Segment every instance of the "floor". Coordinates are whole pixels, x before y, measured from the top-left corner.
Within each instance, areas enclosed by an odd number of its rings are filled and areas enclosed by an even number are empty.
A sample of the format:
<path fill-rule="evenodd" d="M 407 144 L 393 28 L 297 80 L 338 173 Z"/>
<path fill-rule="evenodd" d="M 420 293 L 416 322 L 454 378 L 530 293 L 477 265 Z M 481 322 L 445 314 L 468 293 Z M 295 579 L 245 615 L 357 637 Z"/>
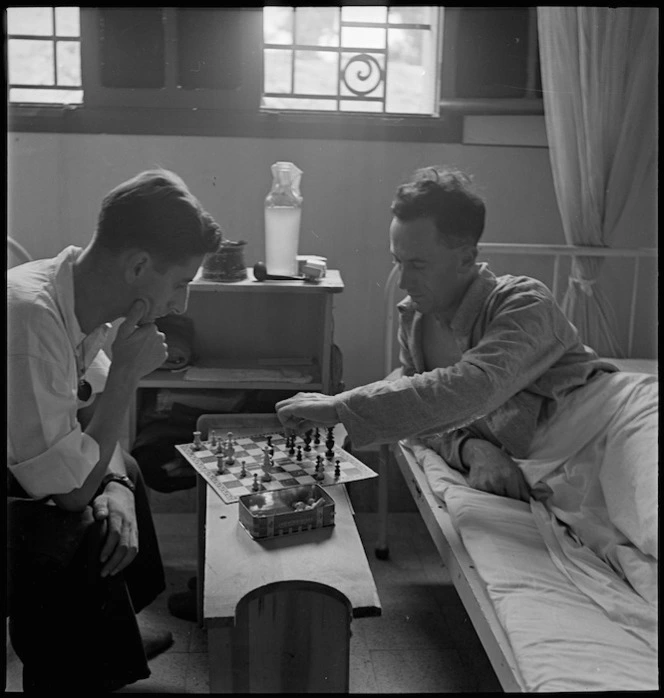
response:
<path fill-rule="evenodd" d="M 356 513 L 356 520 L 376 583 L 382 606 L 382 615 L 377 618 L 355 619 L 352 624 L 350 671 L 350 693 L 482 692 L 502 690 L 419 514 L 409 513 L 390 513 L 389 526 L 390 559 L 378 560 L 374 553 L 378 521 L 376 513 Z M 167 575 L 168 591 L 138 616 L 141 624 L 155 628 L 169 628 L 173 633 L 176 642 L 170 650 L 151 662 L 152 677 L 122 689 L 119 693 L 208 693 L 208 667 L 206 633 L 195 624 L 173 618 L 166 609 L 166 596 L 170 591 L 183 591 L 195 568 L 196 533 L 195 513 L 168 513 L 155 506 L 155 520 Z M 8 645 L 6 691 L 21 692 L 21 664 Z"/>

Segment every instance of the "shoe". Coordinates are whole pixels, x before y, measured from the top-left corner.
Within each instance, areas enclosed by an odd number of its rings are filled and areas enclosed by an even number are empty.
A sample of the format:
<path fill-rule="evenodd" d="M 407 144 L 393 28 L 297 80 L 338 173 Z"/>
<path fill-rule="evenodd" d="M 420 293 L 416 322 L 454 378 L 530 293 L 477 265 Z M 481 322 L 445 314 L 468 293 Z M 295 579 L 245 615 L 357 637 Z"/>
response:
<path fill-rule="evenodd" d="M 172 646 L 174 641 L 171 631 L 149 631 L 143 630 L 141 634 L 144 651 L 148 661 L 156 657 L 166 651 Z"/>
<path fill-rule="evenodd" d="M 184 592 L 177 592 L 170 595 L 168 599 L 168 607 L 169 611 L 174 617 L 193 622 L 198 622 L 197 603 L 197 596 L 195 591 L 190 589 Z"/>

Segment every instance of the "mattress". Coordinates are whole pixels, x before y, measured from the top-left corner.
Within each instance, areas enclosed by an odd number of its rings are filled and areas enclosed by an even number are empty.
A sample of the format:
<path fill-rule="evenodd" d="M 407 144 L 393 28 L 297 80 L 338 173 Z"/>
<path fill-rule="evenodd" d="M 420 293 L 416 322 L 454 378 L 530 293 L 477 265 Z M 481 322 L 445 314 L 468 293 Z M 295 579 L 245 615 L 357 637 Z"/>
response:
<path fill-rule="evenodd" d="M 537 458 L 519 462 L 536 491 L 538 483 L 554 490 L 549 501 L 522 502 L 470 489 L 462 475 L 451 468 L 434 452 L 416 441 L 405 443 L 423 469 L 433 492 L 443 501 L 504 628 L 528 691 L 654 690 L 658 688 L 657 607 L 657 560 L 641 551 L 656 549 L 657 541 L 642 533 L 656 526 L 656 466 L 641 467 L 643 463 L 656 461 L 656 416 L 656 378 L 639 374 L 615 374 L 608 381 L 600 382 L 585 393 L 576 394 L 568 412 L 560 415 L 535 444 Z M 627 500 L 629 487 L 640 496 L 640 506 L 617 529 L 604 499 L 610 502 L 612 486 Z M 613 432 L 637 437 L 637 450 L 628 458 L 621 450 L 624 444 L 611 442 Z M 619 466 L 619 480 L 600 483 Z M 609 443 L 607 458 L 597 459 L 597 450 Z M 588 546 L 574 532 L 577 524 L 588 537 Z M 629 580 L 644 584 L 639 594 Z M 570 496 L 570 491 L 585 492 L 584 497 Z M 592 457 L 598 464 L 594 470 L 587 464 Z M 634 429 L 614 429 L 628 422 Z M 625 558 L 626 571 L 617 568 Z M 628 439 L 626 449 L 635 447 Z"/>

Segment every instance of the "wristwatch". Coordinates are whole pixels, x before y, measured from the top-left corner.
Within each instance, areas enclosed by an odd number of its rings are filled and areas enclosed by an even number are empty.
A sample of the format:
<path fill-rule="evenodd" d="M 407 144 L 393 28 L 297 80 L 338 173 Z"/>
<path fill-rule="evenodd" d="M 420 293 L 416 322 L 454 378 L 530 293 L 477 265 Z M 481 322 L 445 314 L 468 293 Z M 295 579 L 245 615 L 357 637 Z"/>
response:
<path fill-rule="evenodd" d="M 116 482 L 126 487 L 133 493 L 135 492 L 135 485 L 128 476 L 115 473 L 109 473 L 104 476 L 101 482 L 99 490 L 100 493 L 103 492 L 107 485 L 111 482 Z"/>

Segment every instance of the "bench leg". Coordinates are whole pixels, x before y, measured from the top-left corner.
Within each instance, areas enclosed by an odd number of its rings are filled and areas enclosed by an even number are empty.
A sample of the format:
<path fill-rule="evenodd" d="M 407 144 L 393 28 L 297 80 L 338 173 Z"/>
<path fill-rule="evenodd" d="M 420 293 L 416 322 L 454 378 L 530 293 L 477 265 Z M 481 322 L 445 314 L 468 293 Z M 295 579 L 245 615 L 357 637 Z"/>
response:
<path fill-rule="evenodd" d="M 378 538 L 375 550 L 376 557 L 383 560 L 389 558 L 388 533 L 388 517 L 389 509 L 388 486 L 388 472 L 390 449 L 388 445 L 381 445 L 379 453 L 378 503 Z"/>

